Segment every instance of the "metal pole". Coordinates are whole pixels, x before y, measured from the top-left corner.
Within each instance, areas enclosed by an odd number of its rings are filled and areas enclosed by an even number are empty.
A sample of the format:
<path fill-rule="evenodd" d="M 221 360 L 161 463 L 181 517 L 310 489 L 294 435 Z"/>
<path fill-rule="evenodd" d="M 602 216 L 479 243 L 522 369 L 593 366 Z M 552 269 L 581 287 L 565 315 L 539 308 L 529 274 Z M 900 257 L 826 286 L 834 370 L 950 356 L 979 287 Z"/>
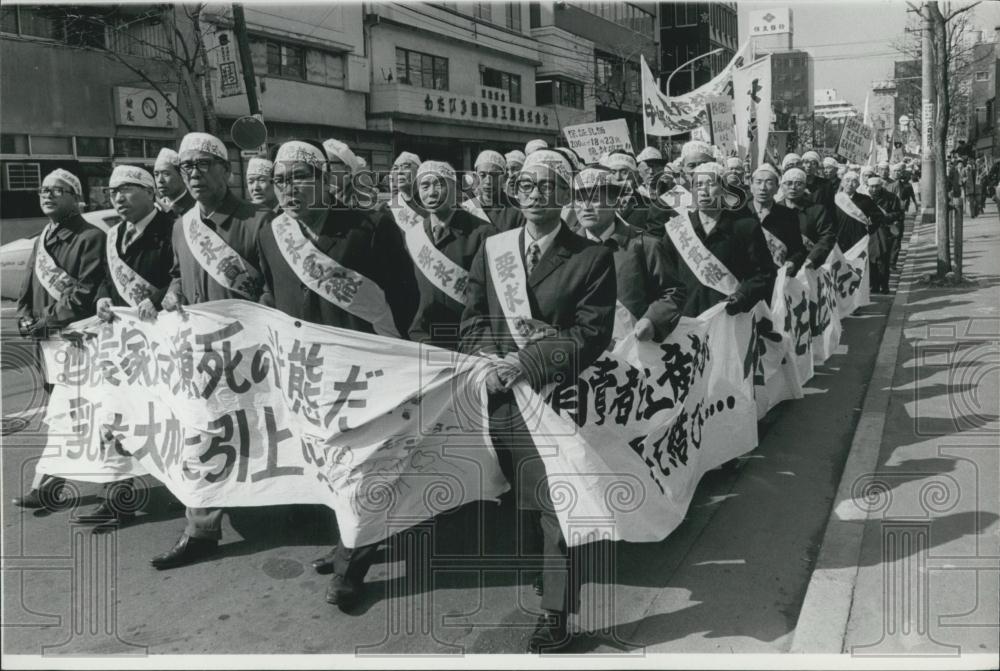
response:
<path fill-rule="evenodd" d="M 261 113 L 256 91 L 256 82 L 243 8 L 241 4 L 233 3 L 234 30 L 241 62 L 247 98 L 251 115 L 260 117 Z"/>
<path fill-rule="evenodd" d="M 921 219 L 924 223 L 934 220 L 936 207 L 935 186 L 935 166 L 933 145 L 934 129 L 936 114 L 936 91 L 931 34 L 932 28 L 929 4 L 925 1 L 923 15 L 922 54 L 922 110 L 921 121 L 922 141 L 921 150 L 922 154 L 920 187 L 922 208 Z M 940 226 L 945 226 L 947 222 L 939 222 Z"/>
<path fill-rule="evenodd" d="M 724 51 L 721 47 L 688 60 L 673 70 L 668 76 L 664 90 L 665 93 L 668 97 L 671 96 L 670 91 L 670 83 L 673 76 L 682 69 L 688 65 L 698 60 Z M 693 89 L 693 69 L 692 71 L 692 91 Z"/>

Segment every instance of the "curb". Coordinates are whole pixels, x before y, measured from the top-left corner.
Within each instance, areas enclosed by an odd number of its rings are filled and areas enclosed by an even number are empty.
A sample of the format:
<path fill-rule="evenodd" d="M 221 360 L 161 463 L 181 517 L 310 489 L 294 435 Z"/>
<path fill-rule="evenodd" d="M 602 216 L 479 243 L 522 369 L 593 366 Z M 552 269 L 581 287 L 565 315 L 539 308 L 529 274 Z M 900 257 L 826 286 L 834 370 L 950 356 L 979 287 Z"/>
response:
<path fill-rule="evenodd" d="M 852 607 L 866 520 L 841 520 L 836 512 L 838 504 L 855 499 L 854 484 L 876 469 L 882 442 L 886 412 L 889 404 L 905 318 L 904 310 L 913 282 L 909 276 L 916 259 L 914 246 L 919 238 L 918 227 L 924 225 L 914 217 L 913 226 L 906 250 L 906 257 L 863 403 L 862 410 L 833 502 L 819 552 L 800 612 L 789 652 L 803 654 L 842 654 Z"/>

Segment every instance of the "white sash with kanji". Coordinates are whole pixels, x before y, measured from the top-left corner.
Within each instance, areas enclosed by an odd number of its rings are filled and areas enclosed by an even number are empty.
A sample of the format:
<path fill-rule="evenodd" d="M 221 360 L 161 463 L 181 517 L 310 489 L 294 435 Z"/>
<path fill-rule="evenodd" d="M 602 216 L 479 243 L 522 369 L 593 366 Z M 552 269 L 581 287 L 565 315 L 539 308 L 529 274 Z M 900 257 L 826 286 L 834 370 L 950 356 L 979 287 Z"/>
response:
<path fill-rule="evenodd" d="M 697 235 L 690 220 L 687 210 L 682 208 L 677 215 L 666 223 L 666 231 L 676 249 L 685 262 L 702 284 L 727 296 L 734 294 L 739 286 L 739 281 L 708 249 Z"/>
<path fill-rule="evenodd" d="M 478 198 L 472 198 L 464 201 L 461 204 L 462 209 L 487 222 L 488 223 L 492 223 L 489 217 L 482 208 Z"/>
<path fill-rule="evenodd" d="M 64 270 L 58 266 L 45 247 L 44 240 L 48 228 L 37 238 L 34 271 L 35 275 L 42 286 L 56 302 L 61 298 L 63 292 L 72 286 L 76 281 Z"/>
<path fill-rule="evenodd" d="M 260 273 L 220 236 L 201 221 L 199 209 L 195 207 L 184 214 L 183 225 L 185 239 L 194 258 L 199 264 L 215 281 L 228 290 L 239 294 L 247 299 L 255 302 L 259 299 L 263 282 Z"/>
<path fill-rule="evenodd" d="M 351 314 L 372 324 L 376 334 L 396 338 L 400 337 L 383 291 L 376 283 L 363 275 L 338 263 L 315 247 L 302 231 L 298 222 L 284 213 L 273 219 L 271 225 L 279 249 L 286 262 L 306 287 L 326 300 Z"/>
<path fill-rule="evenodd" d="M 414 263 L 431 283 L 440 290 L 461 305 L 465 304 L 465 290 L 468 279 L 468 272 L 449 258 L 434 245 L 421 224 L 408 227 L 405 237 L 407 248 Z"/>
<path fill-rule="evenodd" d="M 136 307 L 155 292 L 156 288 L 127 264 L 119 255 L 116 242 L 118 238 L 119 229 L 126 224 L 120 223 L 109 229 L 107 235 L 106 254 L 110 275 L 118 293 L 131 307 Z"/>
<path fill-rule="evenodd" d="M 857 221 L 867 226 L 870 223 L 867 217 L 845 192 L 838 191 L 834 199 L 837 206 L 846 214 Z"/>
<path fill-rule="evenodd" d="M 400 195 L 401 206 L 395 207 L 390 206 L 390 210 L 397 225 L 403 232 L 404 234 L 408 232 L 411 227 L 421 225 L 423 221 L 423 216 L 418 213 L 408 204 L 404 198 Z"/>
<path fill-rule="evenodd" d="M 779 266 L 783 265 L 787 257 L 787 246 L 776 236 L 761 225 L 761 230 L 763 231 L 767 245 L 771 253 L 775 265 Z"/>
<path fill-rule="evenodd" d="M 485 248 L 491 278 L 507 323 L 508 329 L 519 348 L 523 348 L 528 342 L 531 333 L 551 327 L 532 317 L 527 291 L 527 279 L 525 266 L 522 262 L 519 247 L 522 230 L 517 228 L 506 232 L 494 235 L 486 239 Z"/>

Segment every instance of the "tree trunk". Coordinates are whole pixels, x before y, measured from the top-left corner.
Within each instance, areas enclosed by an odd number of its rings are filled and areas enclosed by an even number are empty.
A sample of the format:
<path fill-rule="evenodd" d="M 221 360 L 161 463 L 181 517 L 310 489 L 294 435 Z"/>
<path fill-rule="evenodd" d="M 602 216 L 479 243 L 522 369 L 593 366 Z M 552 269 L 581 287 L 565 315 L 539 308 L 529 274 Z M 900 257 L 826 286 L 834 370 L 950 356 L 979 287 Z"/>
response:
<path fill-rule="evenodd" d="M 937 276 L 942 277 L 951 270 L 949 242 L 950 238 L 949 230 L 950 226 L 949 208 L 950 204 L 947 175 L 948 168 L 946 147 L 950 117 L 948 86 L 948 43 L 947 26 L 937 2 L 930 2 L 927 6 L 931 16 L 933 51 L 935 62 L 936 90 L 936 117 L 934 121 L 936 210 Z"/>

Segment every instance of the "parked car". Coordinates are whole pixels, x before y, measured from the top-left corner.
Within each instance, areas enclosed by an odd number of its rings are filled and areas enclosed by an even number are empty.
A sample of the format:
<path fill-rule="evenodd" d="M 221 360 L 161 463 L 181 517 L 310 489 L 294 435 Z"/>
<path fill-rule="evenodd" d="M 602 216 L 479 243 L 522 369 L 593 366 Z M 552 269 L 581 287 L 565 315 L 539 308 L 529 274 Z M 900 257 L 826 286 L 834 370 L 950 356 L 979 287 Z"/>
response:
<path fill-rule="evenodd" d="M 29 272 L 28 261 L 37 235 L 11 242 L 0 247 L 0 297 L 15 300 L 19 297 L 19 292 L 25 276 Z M 120 222 L 121 218 L 114 209 L 106 209 L 82 213 L 83 218 L 90 224 L 106 232 L 113 226 Z"/>

